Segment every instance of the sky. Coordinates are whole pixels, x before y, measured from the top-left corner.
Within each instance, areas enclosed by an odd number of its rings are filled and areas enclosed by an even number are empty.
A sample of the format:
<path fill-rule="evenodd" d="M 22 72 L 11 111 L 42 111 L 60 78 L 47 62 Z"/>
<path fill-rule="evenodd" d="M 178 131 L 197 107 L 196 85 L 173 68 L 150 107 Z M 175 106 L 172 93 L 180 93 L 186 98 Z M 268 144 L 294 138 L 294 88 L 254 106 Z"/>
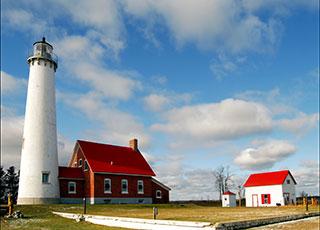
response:
<path fill-rule="evenodd" d="M 79 139 L 124 146 L 134 137 L 138 138 L 140 150 L 151 165 L 160 181 L 172 188 L 171 200 L 206 199 L 218 199 L 218 194 L 214 186 L 213 171 L 222 166 L 229 167 L 233 180 L 233 192 L 252 173 L 289 169 L 297 181 L 297 195 L 302 191 L 315 195 L 319 193 L 319 3 L 315 0 L 269 0 L 172 0 L 155 1 L 147 0 L 92 0 L 72 0 L 18 1 L 2 0 L 1 5 L 1 164 L 6 168 L 13 165 L 19 168 L 26 97 L 29 69 L 26 60 L 34 42 L 45 38 L 52 45 L 59 59 L 56 75 L 57 122 L 59 165 L 68 165 L 75 142 Z"/>

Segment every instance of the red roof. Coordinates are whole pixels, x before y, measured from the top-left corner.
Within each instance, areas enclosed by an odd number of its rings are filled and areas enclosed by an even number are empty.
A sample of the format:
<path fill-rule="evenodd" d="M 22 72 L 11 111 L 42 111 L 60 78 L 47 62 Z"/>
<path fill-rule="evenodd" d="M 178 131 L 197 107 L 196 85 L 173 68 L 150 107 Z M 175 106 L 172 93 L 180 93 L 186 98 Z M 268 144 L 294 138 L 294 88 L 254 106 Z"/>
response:
<path fill-rule="evenodd" d="M 79 168 L 63 167 L 59 166 L 59 176 L 57 177 L 62 178 L 74 178 L 83 179 L 84 177 L 83 173 L 81 168 Z"/>
<path fill-rule="evenodd" d="M 91 142 L 86 141 L 78 140 L 80 147 L 90 167 L 93 172 L 117 173 L 124 174 L 142 175 L 151 176 L 155 176 L 155 174 L 147 162 L 139 151 L 134 151 L 132 148 Z"/>
<path fill-rule="evenodd" d="M 289 174 L 292 178 L 295 184 L 296 184 L 296 182 L 291 174 L 289 170 L 281 170 L 283 171 L 267 172 L 263 173 L 251 174 L 247 180 L 244 185 L 244 187 L 258 186 L 273 185 L 278 185 L 283 184 L 285 180 L 288 175 Z"/>
<path fill-rule="evenodd" d="M 236 194 L 229 191 L 227 191 L 222 194 L 224 195 L 236 195 Z"/>

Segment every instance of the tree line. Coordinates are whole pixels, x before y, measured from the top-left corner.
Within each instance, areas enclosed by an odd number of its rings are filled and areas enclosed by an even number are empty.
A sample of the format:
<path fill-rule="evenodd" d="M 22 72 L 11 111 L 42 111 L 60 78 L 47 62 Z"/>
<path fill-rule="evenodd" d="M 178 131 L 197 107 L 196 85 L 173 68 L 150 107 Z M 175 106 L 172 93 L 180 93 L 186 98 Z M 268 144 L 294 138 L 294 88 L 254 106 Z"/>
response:
<path fill-rule="evenodd" d="M 7 197 L 9 193 L 11 193 L 14 202 L 15 204 L 17 200 L 19 181 L 19 175 L 20 171 L 17 172 L 14 166 L 9 167 L 6 171 L 3 168 L 3 166 L 0 166 L 0 203 L 4 204 L 5 203 L 7 202 Z"/>

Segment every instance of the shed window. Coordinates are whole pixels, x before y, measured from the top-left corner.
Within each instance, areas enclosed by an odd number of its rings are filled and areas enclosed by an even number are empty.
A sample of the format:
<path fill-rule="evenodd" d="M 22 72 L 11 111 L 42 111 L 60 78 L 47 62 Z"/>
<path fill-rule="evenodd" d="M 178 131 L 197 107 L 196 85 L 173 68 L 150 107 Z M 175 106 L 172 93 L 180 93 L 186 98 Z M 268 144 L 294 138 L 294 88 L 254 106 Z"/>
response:
<path fill-rule="evenodd" d="M 68 183 L 68 194 L 76 194 L 76 182 L 71 181 L 69 182 Z"/>
<path fill-rule="evenodd" d="M 85 160 L 84 163 L 84 171 L 87 171 L 89 167 L 88 164 L 87 160 Z"/>
<path fill-rule="evenodd" d="M 271 202 L 271 198 L 270 194 L 262 194 L 261 196 L 261 200 L 262 204 L 270 204 Z"/>
<path fill-rule="evenodd" d="M 288 180 L 290 179 L 286 180 L 287 184 L 290 184 L 290 180 Z"/>
<path fill-rule="evenodd" d="M 105 178 L 104 181 L 104 193 L 111 193 L 111 179 L 107 178 Z"/>
<path fill-rule="evenodd" d="M 138 180 L 137 185 L 138 190 L 138 194 L 144 194 L 144 187 L 143 180 Z"/>
<path fill-rule="evenodd" d="M 121 190 L 122 194 L 127 194 L 128 192 L 128 180 L 124 179 L 122 179 L 121 182 Z"/>
<path fill-rule="evenodd" d="M 162 198 L 162 194 L 161 190 L 156 190 L 156 198 L 161 199 Z"/>
<path fill-rule="evenodd" d="M 80 158 L 79 161 L 79 167 L 82 167 L 82 158 Z"/>

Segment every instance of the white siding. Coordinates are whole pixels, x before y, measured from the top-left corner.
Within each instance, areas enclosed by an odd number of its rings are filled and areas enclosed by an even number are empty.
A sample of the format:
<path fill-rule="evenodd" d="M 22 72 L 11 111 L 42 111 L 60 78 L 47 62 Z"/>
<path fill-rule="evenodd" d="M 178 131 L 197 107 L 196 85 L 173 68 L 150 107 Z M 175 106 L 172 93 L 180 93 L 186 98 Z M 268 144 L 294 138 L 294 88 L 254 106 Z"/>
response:
<path fill-rule="evenodd" d="M 35 60 L 30 64 L 27 98 L 26 107 L 22 149 L 21 153 L 20 176 L 18 198 L 18 204 L 33 204 L 47 202 L 56 202 L 59 197 L 58 168 L 57 140 L 56 123 L 55 83 L 55 73 L 54 68 L 50 62 L 40 59 L 39 61 Z M 49 178 L 48 183 L 42 183 L 42 173 L 49 173 Z"/>
<path fill-rule="evenodd" d="M 257 206 L 261 207 L 276 206 L 279 202 L 283 207 L 284 203 L 282 185 L 272 185 L 268 186 L 260 186 L 246 187 L 245 190 L 246 206 L 249 207 L 253 207 L 253 202 L 252 197 L 253 195 L 257 195 L 257 197 L 258 201 Z M 271 202 L 270 204 L 262 204 L 261 195 L 264 194 L 270 194 L 270 198 Z"/>
<path fill-rule="evenodd" d="M 236 196 L 234 195 L 222 195 L 222 207 L 236 207 Z"/>

